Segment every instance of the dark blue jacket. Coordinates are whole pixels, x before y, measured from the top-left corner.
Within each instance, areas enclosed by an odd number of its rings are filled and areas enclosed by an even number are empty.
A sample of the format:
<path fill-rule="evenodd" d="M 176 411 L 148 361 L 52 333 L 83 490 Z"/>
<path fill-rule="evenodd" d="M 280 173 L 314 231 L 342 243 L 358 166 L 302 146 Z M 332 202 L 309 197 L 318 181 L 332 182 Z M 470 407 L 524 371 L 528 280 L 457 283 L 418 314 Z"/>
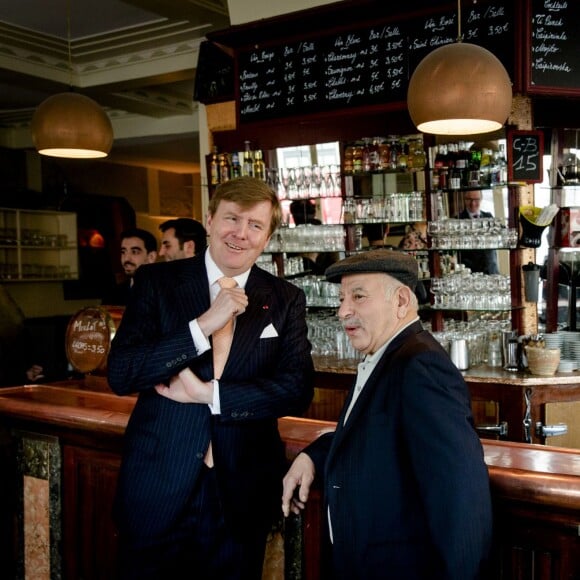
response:
<path fill-rule="evenodd" d="M 473 425 L 469 392 L 463 378 L 446 353 L 418 321 L 406 329 L 389 345 L 364 387 L 345 425 L 343 411 L 335 432 L 324 435 L 304 450 L 316 464 L 316 472 L 323 475 L 323 486 L 332 521 L 334 561 L 338 580 L 475 580 L 491 548 L 492 513 L 488 474 L 480 441 Z M 347 408 L 352 396 L 352 390 L 343 408 Z"/>

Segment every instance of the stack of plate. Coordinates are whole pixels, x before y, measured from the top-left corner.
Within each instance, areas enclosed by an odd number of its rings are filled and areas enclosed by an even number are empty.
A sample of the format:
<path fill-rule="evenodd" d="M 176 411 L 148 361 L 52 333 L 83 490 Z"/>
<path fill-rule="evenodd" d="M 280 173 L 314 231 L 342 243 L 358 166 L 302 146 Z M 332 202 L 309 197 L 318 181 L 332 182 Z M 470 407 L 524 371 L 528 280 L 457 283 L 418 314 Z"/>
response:
<path fill-rule="evenodd" d="M 564 373 L 573 372 L 577 370 L 579 366 L 578 361 L 574 360 L 565 359 L 561 359 L 557 369 L 559 373 Z"/>
<path fill-rule="evenodd" d="M 572 331 L 559 331 L 557 334 L 561 335 L 563 340 L 562 344 L 561 349 L 562 358 L 567 359 L 580 360 L 580 352 L 578 352 L 578 347 L 580 347 L 580 333 Z"/>
<path fill-rule="evenodd" d="M 564 335 L 560 332 L 550 333 L 544 334 L 544 342 L 546 348 L 561 348 L 563 358 L 566 354 L 564 347 Z"/>

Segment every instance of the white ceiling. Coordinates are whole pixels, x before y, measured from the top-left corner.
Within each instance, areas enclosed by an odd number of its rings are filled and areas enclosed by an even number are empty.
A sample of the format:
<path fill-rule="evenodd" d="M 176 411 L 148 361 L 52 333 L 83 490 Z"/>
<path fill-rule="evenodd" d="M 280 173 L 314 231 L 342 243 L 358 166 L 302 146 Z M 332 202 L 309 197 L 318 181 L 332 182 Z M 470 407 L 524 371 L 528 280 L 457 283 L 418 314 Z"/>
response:
<path fill-rule="evenodd" d="M 186 166 L 198 153 L 197 120 L 193 99 L 194 79 L 199 45 L 209 31 L 229 27 L 227 0 L 0 0 L 0 147 L 31 147 L 29 123 L 35 109 L 48 95 L 67 90 L 71 87 L 92 97 L 104 107 L 113 122 L 115 138 L 110 160 L 141 163 L 138 158 L 148 158 L 152 165 L 155 158 L 171 156 L 171 161 L 183 162 Z"/>

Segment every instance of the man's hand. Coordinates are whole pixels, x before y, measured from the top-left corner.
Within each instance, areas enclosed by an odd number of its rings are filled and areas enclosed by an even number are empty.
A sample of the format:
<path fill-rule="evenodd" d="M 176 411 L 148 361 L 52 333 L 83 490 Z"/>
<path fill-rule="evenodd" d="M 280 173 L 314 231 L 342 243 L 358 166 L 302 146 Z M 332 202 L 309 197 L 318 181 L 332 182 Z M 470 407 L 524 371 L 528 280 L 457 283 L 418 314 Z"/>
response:
<path fill-rule="evenodd" d="M 43 367 L 34 363 L 26 372 L 26 376 L 29 381 L 34 382 L 40 380 L 44 378 L 43 371 Z"/>
<path fill-rule="evenodd" d="M 315 476 L 315 468 L 314 464 L 308 455 L 304 453 L 300 453 L 295 459 L 283 480 L 282 511 L 287 518 L 291 511 L 296 514 L 305 507 L 305 503 L 307 502 L 310 488 Z M 299 487 L 298 498 L 293 497 L 296 487 Z"/>
<path fill-rule="evenodd" d="M 169 387 L 162 384 L 155 386 L 157 393 L 176 402 L 187 403 L 211 404 L 213 401 L 213 382 L 202 382 L 188 367 L 172 378 Z"/>
<path fill-rule="evenodd" d="M 242 288 L 237 287 L 233 288 L 222 288 L 219 292 L 216 298 L 208 310 L 197 318 L 198 325 L 206 337 L 212 335 L 214 331 L 223 328 L 228 321 L 244 313 L 248 305 L 248 297 Z"/>

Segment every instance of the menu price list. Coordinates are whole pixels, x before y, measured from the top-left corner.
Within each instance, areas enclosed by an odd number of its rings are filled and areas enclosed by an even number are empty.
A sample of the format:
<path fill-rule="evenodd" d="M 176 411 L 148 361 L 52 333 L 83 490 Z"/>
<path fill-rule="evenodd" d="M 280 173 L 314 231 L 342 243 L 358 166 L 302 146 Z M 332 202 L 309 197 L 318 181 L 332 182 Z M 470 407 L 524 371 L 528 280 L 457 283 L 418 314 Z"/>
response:
<path fill-rule="evenodd" d="M 404 102 L 410 77 L 417 64 L 430 52 L 438 47 L 455 41 L 457 36 L 457 14 L 449 13 L 415 18 L 409 21 L 383 24 L 297 42 L 252 48 L 240 51 L 238 58 L 239 84 L 239 113 L 241 121 L 251 121 L 333 109 L 390 102 Z M 511 3 L 506 1 L 475 5 L 464 13 L 463 34 L 466 41 L 484 46 L 499 56 L 512 54 L 513 32 Z M 513 69 L 513 61 L 505 63 L 507 70 Z"/>
<path fill-rule="evenodd" d="M 580 30 L 578 24 L 580 20 L 580 3 L 576 0 L 532 0 L 531 59 L 530 65 L 531 71 L 531 85 L 580 90 Z"/>

